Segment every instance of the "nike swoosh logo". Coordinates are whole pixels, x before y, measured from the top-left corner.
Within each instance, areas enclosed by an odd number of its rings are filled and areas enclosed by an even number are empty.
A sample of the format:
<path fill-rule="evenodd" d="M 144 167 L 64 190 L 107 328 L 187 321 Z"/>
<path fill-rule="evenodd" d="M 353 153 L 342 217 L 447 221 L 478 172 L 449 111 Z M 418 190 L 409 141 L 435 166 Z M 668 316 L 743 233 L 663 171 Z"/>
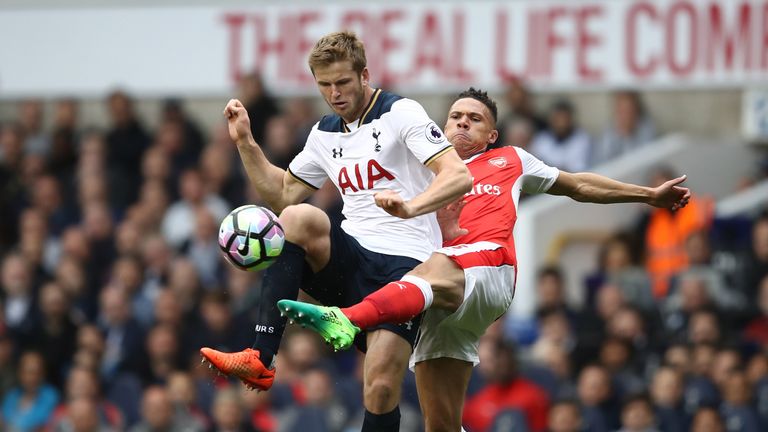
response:
<path fill-rule="evenodd" d="M 251 224 L 249 223 L 245 237 L 245 242 L 237 248 L 237 251 L 242 255 L 247 255 L 249 251 L 249 239 L 251 231 Z"/>

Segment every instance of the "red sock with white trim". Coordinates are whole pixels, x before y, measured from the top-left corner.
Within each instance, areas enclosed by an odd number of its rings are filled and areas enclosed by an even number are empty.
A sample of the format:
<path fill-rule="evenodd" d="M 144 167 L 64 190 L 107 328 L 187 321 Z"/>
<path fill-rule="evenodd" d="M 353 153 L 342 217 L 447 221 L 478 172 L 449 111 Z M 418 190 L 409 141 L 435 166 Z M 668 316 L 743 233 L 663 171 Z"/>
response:
<path fill-rule="evenodd" d="M 341 310 L 354 324 L 362 329 L 369 328 L 384 323 L 403 323 L 408 321 L 431 306 L 433 299 L 431 285 L 425 280 L 416 276 L 406 275 L 399 281 L 390 283 L 364 298 L 360 303 Z"/>

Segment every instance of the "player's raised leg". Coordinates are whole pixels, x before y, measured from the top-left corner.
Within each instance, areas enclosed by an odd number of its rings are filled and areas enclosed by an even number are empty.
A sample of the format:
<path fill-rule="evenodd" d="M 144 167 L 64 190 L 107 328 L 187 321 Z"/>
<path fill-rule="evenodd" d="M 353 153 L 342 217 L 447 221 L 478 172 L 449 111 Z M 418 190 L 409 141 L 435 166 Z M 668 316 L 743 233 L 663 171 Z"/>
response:
<path fill-rule="evenodd" d="M 435 253 L 426 261 L 416 267 L 399 281 L 391 282 L 363 299 L 360 303 L 345 308 L 321 306 L 290 300 L 282 300 L 278 302 L 279 309 L 293 321 L 318 333 L 337 350 L 349 348 L 356 334 L 362 330 L 386 323 L 405 323 L 431 306 L 453 312 L 462 304 L 464 288 L 464 274 L 460 267 L 444 254 Z"/>
<path fill-rule="evenodd" d="M 277 301 L 283 299 L 296 299 L 298 294 L 307 263 L 313 273 L 321 269 L 328 263 L 330 255 L 330 221 L 323 211 L 306 203 L 287 207 L 280 215 L 280 221 L 286 236 L 286 242 L 282 254 L 275 263 L 265 271 L 263 282 L 260 289 L 255 329 L 256 337 L 252 347 L 236 353 L 226 353 L 207 348 L 200 349 L 203 359 L 223 374 L 239 378 L 250 388 L 261 390 L 270 389 L 274 379 L 274 358 L 278 350 L 286 324 L 286 318 L 282 317 L 276 305 Z"/>

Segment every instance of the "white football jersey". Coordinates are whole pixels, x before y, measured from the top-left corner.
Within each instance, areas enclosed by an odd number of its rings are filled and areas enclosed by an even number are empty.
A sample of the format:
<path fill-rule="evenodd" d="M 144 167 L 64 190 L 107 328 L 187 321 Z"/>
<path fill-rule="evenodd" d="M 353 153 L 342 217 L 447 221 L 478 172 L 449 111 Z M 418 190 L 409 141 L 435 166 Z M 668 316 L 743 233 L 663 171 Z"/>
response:
<path fill-rule="evenodd" d="M 406 200 L 410 200 L 428 187 L 435 175 L 425 166 L 452 148 L 439 127 L 431 120 L 418 102 L 379 90 L 375 91 L 361 118 L 352 124 L 347 124 L 336 114 L 323 117 L 313 128 L 301 153 L 290 163 L 289 171 L 296 179 L 315 189 L 320 187 L 329 177 L 342 195 L 344 220 L 340 226 L 366 249 L 380 253 L 412 257 L 424 262 L 435 249 L 441 246 L 441 236 L 434 212 L 407 220 L 392 216 L 375 205 L 373 196 L 377 192 L 389 189 L 398 193 Z"/>

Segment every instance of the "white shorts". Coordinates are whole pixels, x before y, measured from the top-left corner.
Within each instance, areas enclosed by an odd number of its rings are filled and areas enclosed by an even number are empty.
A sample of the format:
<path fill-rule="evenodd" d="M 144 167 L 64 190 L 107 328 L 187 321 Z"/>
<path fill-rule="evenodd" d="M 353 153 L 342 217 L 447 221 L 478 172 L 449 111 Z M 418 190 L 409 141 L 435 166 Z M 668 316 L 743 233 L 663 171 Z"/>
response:
<path fill-rule="evenodd" d="M 509 309 L 513 298 L 516 272 L 514 255 L 506 247 L 490 242 L 478 242 L 442 248 L 436 251 L 449 257 L 464 270 L 465 278 L 464 301 L 455 312 L 451 313 L 447 311 L 435 308 L 428 309 L 423 316 L 415 349 L 410 359 L 410 368 L 414 367 L 416 363 L 435 358 L 452 358 L 471 362 L 475 365 L 479 362 L 478 357 L 479 340 L 489 326 Z"/>

